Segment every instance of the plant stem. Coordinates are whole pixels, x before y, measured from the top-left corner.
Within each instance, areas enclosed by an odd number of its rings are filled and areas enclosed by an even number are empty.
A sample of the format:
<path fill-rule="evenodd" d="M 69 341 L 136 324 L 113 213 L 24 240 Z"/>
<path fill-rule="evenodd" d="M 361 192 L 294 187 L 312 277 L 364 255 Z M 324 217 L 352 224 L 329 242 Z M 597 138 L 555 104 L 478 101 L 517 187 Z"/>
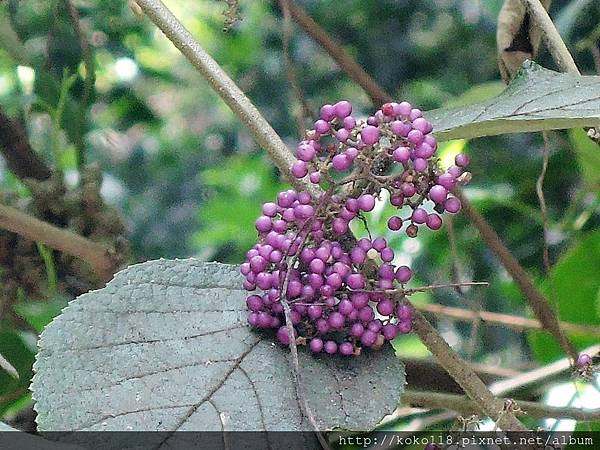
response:
<path fill-rule="evenodd" d="M 478 231 L 488 246 L 498 257 L 503 265 L 519 287 L 533 311 L 546 330 L 551 333 L 565 352 L 575 361 L 578 357 L 578 353 L 575 347 L 564 334 L 555 313 L 544 296 L 533 284 L 525 270 L 501 241 L 496 232 L 474 208 L 467 200 L 461 192 L 457 190 L 455 193 L 460 199 L 462 204 L 462 209 L 465 214 Z"/>
<path fill-rule="evenodd" d="M 160 0 L 136 0 L 138 4 L 149 18 L 181 52 L 194 66 L 216 92 L 248 129 L 257 143 L 268 152 L 272 160 L 284 176 L 296 187 L 301 190 L 306 188 L 305 184 L 291 176 L 290 169 L 295 160 L 294 156 L 281 139 L 252 103 L 235 83 L 210 55 L 203 49 L 190 33 Z"/>
<path fill-rule="evenodd" d="M 35 242 L 38 249 L 38 252 L 43 259 L 46 270 L 47 277 L 48 283 L 48 297 L 52 298 L 56 295 L 57 291 L 58 279 L 54 262 L 54 258 L 51 250 L 50 250 L 43 244 L 39 242 Z"/>
<path fill-rule="evenodd" d="M 543 38 L 550 53 L 561 71 L 578 75 L 581 75 L 571 55 L 546 10 L 539 0 L 521 0 L 528 10 L 536 25 L 543 30 Z"/>
<path fill-rule="evenodd" d="M 49 247 L 79 258 L 87 262 L 100 277 L 106 281 L 113 275 L 116 269 L 116 265 L 109 249 L 101 245 L 69 231 L 49 224 L 9 206 L 0 205 L 0 228 L 13 232 L 33 241 L 42 243 Z"/>
<path fill-rule="evenodd" d="M 471 415 L 478 411 L 477 406 L 473 401 L 466 397 L 461 395 L 426 391 L 422 392 L 418 391 L 406 390 L 402 395 L 403 404 L 421 408 L 434 409 L 446 409 L 454 411 L 464 416 Z M 572 407 L 556 407 L 547 405 L 537 402 L 516 400 L 516 405 L 523 412 L 519 413 L 535 419 L 550 418 L 559 418 L 572 419 L 580 421 L 592 421 L 600 419 L 600 409 L 596 409 L 587 411 L 580 408 Z M 498 399 L 506 403 L 512 401 L 511 399 Z M 514 413 L 519 414 L 518 410 Z"/>
<path fill-rule="evenodd" d="M 419 336 L 421 340 L 444 368 L 461 387 L 470 399 L 474 401 L 478 413 L 488 416 L 503 430 L 518 431 L 526 431 L 527 429 L 515 416 L 511 410 L 505 410 L 504 401 L 495 397 L 492 393 L 476 374 L 467 362 L 460 357 L 448 344 L 422 314 L 413 308 L 413 329 Z"/>

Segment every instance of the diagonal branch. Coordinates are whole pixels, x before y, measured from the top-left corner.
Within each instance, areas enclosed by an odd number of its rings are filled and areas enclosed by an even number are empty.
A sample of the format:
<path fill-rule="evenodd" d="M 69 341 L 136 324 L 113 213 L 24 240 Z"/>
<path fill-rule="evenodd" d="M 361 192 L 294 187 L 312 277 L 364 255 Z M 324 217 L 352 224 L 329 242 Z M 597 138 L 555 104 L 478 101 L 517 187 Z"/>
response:
<path fill-rule="evenodd" d="M 476 406 L 477 412 L 486 415 L 496 422 L 502 430 L 519 431 L 526 431 L 527 429 L 515 416 L 511 410 L 505 410 L 504 401 L 496 397 L 480 379 L 468 363 L 455 352 L 420 312 L 416 311 L 413 306 L 413 329 L 419 336 L 424 345 L 428 348 L 444 368 L 460 386 Z"/>
<path fill-rule="evenodd" d="M 19 123 L 9 117 L 0 109 L 0 150 L 6 161 L 9 169 L 20 179 L 32 178 L 40 181 L 48 179 L 51 175 L 51 171 L 33 149 L 30 145 L 25 131 Z"/>
<path fill-rule="evenodd" d="M 81 259 L 88 263 L 101 278 L 106 281 L 112 276 L 117 268 L 116 261 L 112 258 L 110 249 L 67 230 L 56 227 L 6 205 L 0 205 L 0 227 L 31 240 L 45 244 L 49 247 Z"/>
<path fill-rule="evenodd" d="M 287 1 L 291 16 L 313 39 L 323 47 L 332 58 L 349 77 L 362 87 L 369 96 L 375 106 L 379 106 L 392 100 L 391 96 L 383 90 L 371 76 L 359 65 L 354 60 L 350 54 L 345 51 L 342 46 L 323 29 L 300 7 L 292 0 Z"/>
<path fill-rule="evenodd" d="M 462 193 L 458 191 L 454 193 L 461 199 L 463 212 L 477 229 L 488 246 L 498 257 L 503 265 L 519 287 L 536 316 L 543 325 L 545 329 L 549 331 L 567 354 L 575 361 L 578 357 L 578 353 L 575 347 L 565 335 L 555 314 L 548 301 L 544 296 L 533 284 L 528 274 L 502 242 L 496 232 L 474 208 L 466 199 Z"/>
<path fill-rule="evenodd" d="M 295 186 L 301 190 L 307 187 L 290 175 L 290 168 L 295 160 L 292 153 L 277 134 L 252 103 L 235 83 L 219 65 L 200 45 L 190 33 L 172 13 L 160 0 L 137 0 L 137 3 L 151 20 L 194 66 L 226 104 L 248 129 L 256 142 L 267 151 L 273 162 L 287 179 Z"/>

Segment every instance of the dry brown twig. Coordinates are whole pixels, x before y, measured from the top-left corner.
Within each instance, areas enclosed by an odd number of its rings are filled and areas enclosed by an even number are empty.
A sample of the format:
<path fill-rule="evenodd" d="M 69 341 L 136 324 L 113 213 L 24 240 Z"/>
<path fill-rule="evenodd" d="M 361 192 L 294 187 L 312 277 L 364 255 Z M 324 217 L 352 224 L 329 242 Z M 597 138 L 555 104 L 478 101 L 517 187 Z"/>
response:
<path fill-rule="evenodd" d="M 113 257 L 110 249 L 67 230 L 55 226 L 6 205 L 0 205 L 0 227 L 36 242 L 42 243 L 54 249 L 79 258 L 88 263 L 104 282 L 110 279 L 116 270 L 117 261 Z"/>
<path fill-rule="evenodd" d="M 548 331 L 543 326 L 539 320 L 532 319 L 514 315 L 485 311 L 477 311 L 438 304 L 414 304 L 415 308 L 423 312 L 447 317 L 463 321 L 480 321 L 489 324 L 493 324 L 505 326 L 518 330 L 541 330 Z M 559 322 L 560 326 L 564 331 L 584 336 L 593 336 L 600 337 L 600 328 L 596 326 L 576 324 L 567 322 Z"/>

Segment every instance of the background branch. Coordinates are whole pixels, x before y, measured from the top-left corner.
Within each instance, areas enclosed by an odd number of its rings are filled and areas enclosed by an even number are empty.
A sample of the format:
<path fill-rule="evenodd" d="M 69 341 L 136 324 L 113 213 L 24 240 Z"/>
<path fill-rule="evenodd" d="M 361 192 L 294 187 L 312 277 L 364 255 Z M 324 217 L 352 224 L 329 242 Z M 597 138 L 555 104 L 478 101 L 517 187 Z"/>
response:
<path fill-rule="evenodd" d="M 318 43 L 323 47 L 332 58 L 347 75 L 364 89 L 371 99 L 374 105 L 378 107 L 387 102 L 392 101 L 392 97 L 382 89 L 372 77 L 359 65 L 354 60 L 343 48 L 341 44 L 334 39 L 323 29 L 300 7 L 292 0 L 287 0 L 291 16 L 298 25 Z"/>
<path fill-rule="evenodd" d="M 519 316 L 486 311 L 476 311 L 448 306 L 439 304 L 415 304 L 415 308 L 424 312 L 449 317 L 463 321 L 473 321 L 480 320 L 487 323 L 506 326 L 517 330 L 540 329 L 547 331 L 543 326 L 540 321 Z M 559 322 L 560 327 L 565 331 L 575 334 L 600 337 L 600 328 L 592 325 L 584 325 L 565 322 Z"/>
<path fill-rule="evenodd" d="M 20 179 L 32 178 L 40 181 L 48 179 L 51 175 L 51 171 L 45 163 L 37 154 L 30 145 L 27 135 L 20 123 L 10 118 L 0 108 L 0 150 L 6 161 L 9 169 Z"/>
<path fill-rule="evenodd" d="M 84 238 L 76 234 L 49 224 L 9 206 L 0 205 L 0 228 L 13 232 L 33 241 L 42 243 L 54 249 L 79 258 L 87 262 L 104 281 L 109 280 L 116 270 L 116 262 L 111 256 L 110 250 L 102 245 Z"/>
<path fill-rule="evenodd" d="M 425 392 L 406 390 L 402 395 L 403 404 L 408 404 L 414 407 L 432 409 L 445 409 L 454 411 L 464 416 L 469 416 L 478 412 L 477 405 L 467 397 L 459 395 L 425 391 Z M 514 414 L 525 415 L 535 419 L 550 418 L 558 418 L 571 419 L 581 421 L 592 421 L 600 419 L 600 409 L 588 410 L 572 407 L 559 407 L 551 406 L 536 402 L 518 400 L 498 399 L 506 403 L 512 401 L 516 402 L 517 407 L 523 412 L 519 413 L 518 409 Z"/>

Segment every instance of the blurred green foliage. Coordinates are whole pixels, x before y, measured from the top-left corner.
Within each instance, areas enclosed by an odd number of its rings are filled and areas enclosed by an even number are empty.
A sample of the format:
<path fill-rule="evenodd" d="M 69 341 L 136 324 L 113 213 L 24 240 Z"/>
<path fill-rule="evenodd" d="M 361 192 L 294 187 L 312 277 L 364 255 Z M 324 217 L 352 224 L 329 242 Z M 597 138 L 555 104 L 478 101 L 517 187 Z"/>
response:
<path fill-rule="evenodd" d="M 83 104 L 86 77 L 81 47 L 62 2 L 39 0 L 10 0 L 0 4 L 0 28 L 9 23 L 19 39 L 0 29 L 0 106 L 26 124 L 31 143 L 50 165 L 64 170 L 67 181 L 77 182 L 77 151 L 84 153 L 86 163 L 98 163 L 104 171 L 103 193 L 106 200 L 120 210 L 128 222 L 135 261 L 190 256 L 238 264 L 257 237 L 253 224 L 262 204 L 285 187 L 274 168 L 241 125 L 192 67 L 146 19 L 135 15 L 124 0 L 74 0 L 94 55 L 97 82 L 89 106 Z M 474 180 L 467 192 L 513 253 L 545 292 L 558 303 L 561 320 L 600 325 L 600 287 L 598 174 L 600 170 L 599 150 L 579 131 L 549 133 L 551 154 L 544 189 L 549 211 L 550 256 L 555 266 L 547 280 L 542 263 L 543 231 L 535 184 L 541 170 L 543 139 L 533 133 L 445 143 L 440 149 L 446 165 L 459 150 L 471 155 Z M 464 105 L 496 95 L 502 88 L 496 64 L 495 31 L 501 0 L 473 1 L 465 0 L 347 1 L 307 0 L 299 2 L 316 21 L 332 34 L 387 91 L 426 110 L 438 107 Z M 300 108 L 289 87 L 282 58 L 282 18 L 275 2 L 240 1 L 242 21 L 223 34 L 224 2 L 209 0 L 181 2 L 165 2 L 240 86 L 291 147 L 298 140 L 295 117 Z M 447 226 L 439 233 L 423 233 L 417 243 L 393 234 L 377 218 L 378 212 L 369 219 L 372 230 L 386 234 L 404 262 L 412 264 L 419 284 L 451 282 L 453 267 L 458 266 L 462 280 L 489 280 L 490 287 L 465 289 L 463 296 L 451 290 L 438 290 L 420 296 L 419 301 L 530 316 L 521 294 L 472 226 L 460 215 L 453 220 L 456 256 L 449 245 Z M 504 327 L 484 326 L 472 334 L 472 325 L 440 318 L 437 324 L 458 351 L 468 351 L 475 361 L 516 368 L 530 367 L 532 359 L 545 362 L 562 355 L 553 340 L 540 333 L 521 334 Z M 352 101 L 359 116 L 366 116 L 372 108 L 367 97 L 304 32 L 294 25 L 290 53 L 305 97 L 315 116 L 319 105 L 345 98 Z M 50 300 L 32 305 L 22 298 L 13 306 L 30 328 L 26 333 L 23 324 L 0 322 L 0 350 L 19 371 L 20 381 L 0 372 L 0 415 L 17 402 L 24 407 L 35 349 L 35 335 L 59 310 L 65 300 Z M 600 6 L 595 2 L 556 1 L 551 9 L 583 73 L 594 73 L 594 61 L 585 43 L 600 21 Z M 68 92 L 58 137 L 58 149 L 53 149 L 53 121 L 43 103 L 56 109 L 64 74 L 78 74 Z M 414 336 L 399 338 L 394 344 L 400 356 L 420 356 L 428 353 Z M 26 196 L 28 190 L 2 165 L 0 169 L 0 188 Z M 537 61 L 548 68 L 554 66 L 545 52 Z M 18 398 L 2 401 L 16 391 Z M 592 341 L 577 340 L 579 346 Z"/>

